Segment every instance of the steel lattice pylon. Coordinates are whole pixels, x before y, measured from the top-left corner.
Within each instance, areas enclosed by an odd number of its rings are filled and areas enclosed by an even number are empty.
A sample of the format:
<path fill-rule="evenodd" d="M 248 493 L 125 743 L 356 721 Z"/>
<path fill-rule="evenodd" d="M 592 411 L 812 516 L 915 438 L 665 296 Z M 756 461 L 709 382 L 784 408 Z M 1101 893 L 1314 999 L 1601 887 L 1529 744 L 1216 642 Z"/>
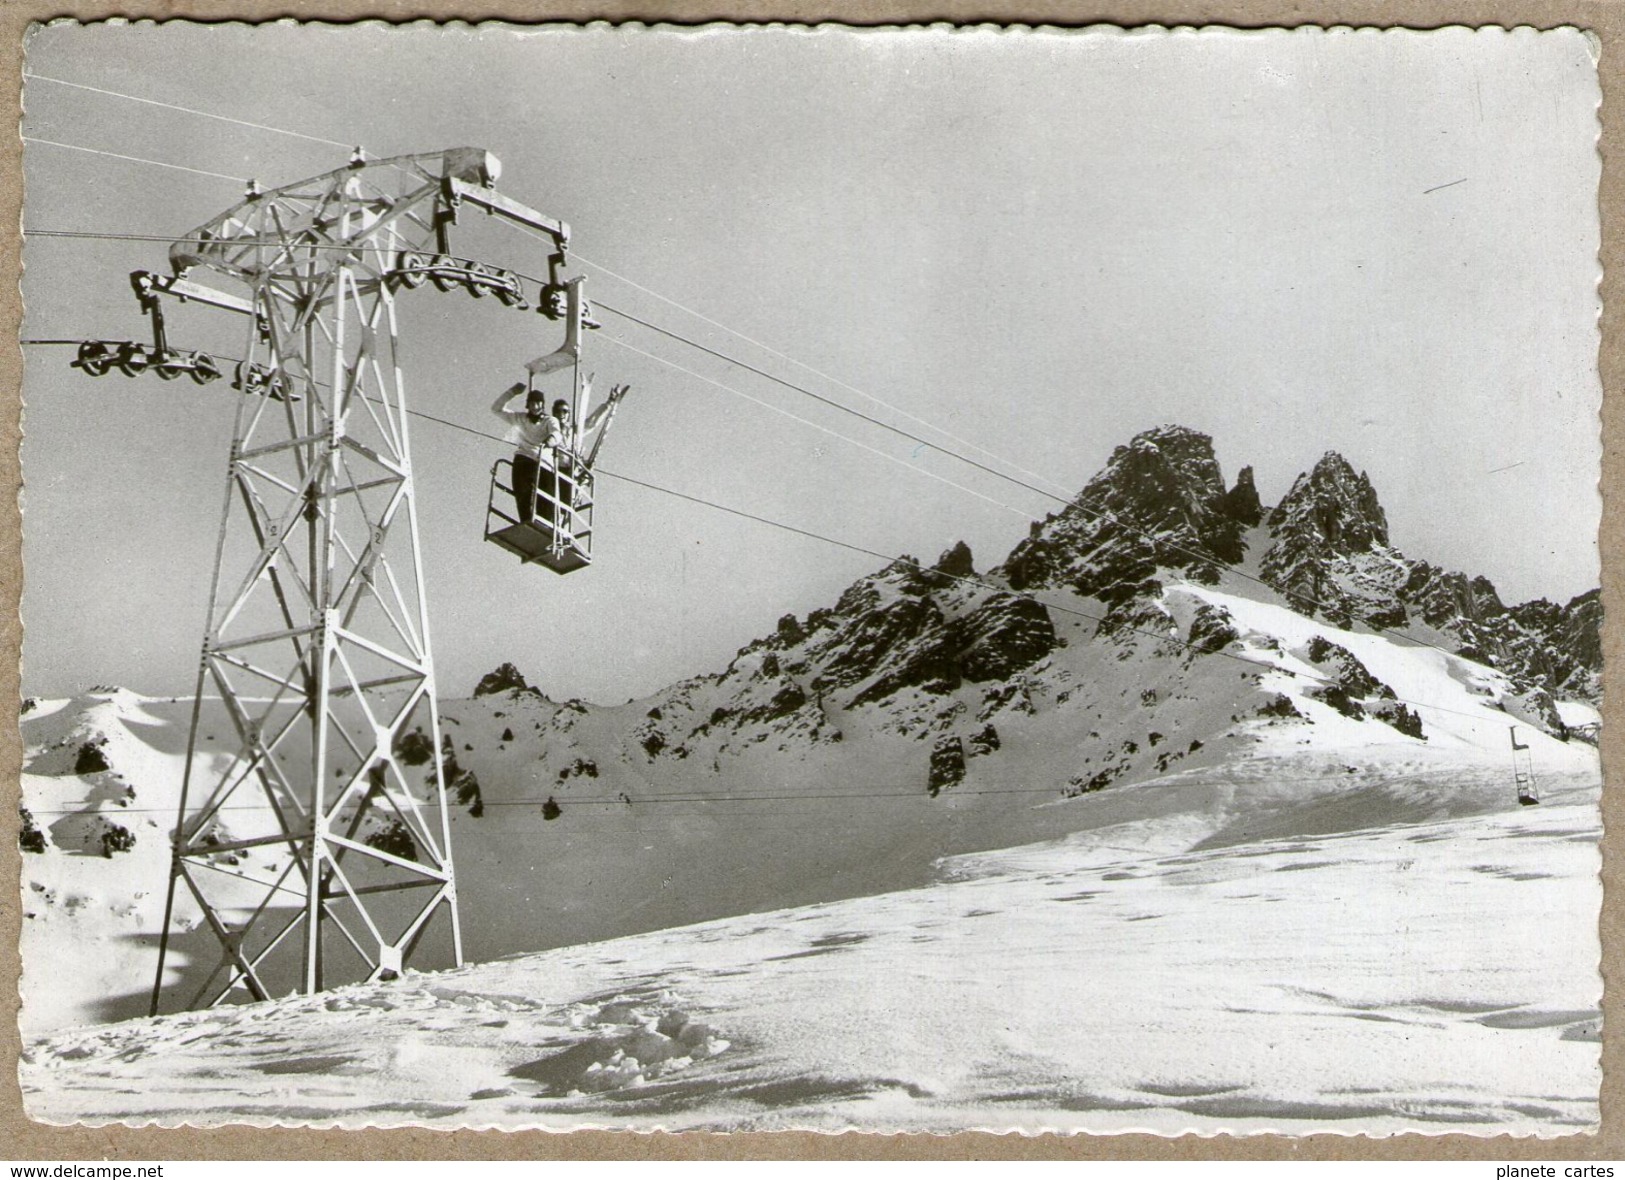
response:
<path fill-rule="evenodd" d="M 451 963 L 462 957 L 441 734 L 420 555 L 405 392 L 397 352 L 396 289 L 450 276 L 478 294 L 497 293 L 506 304 L 523 303 L 511 274 L 447 257 L 446 229 L 464 200 L 551 234 L 561 262 L 569 229 L 495 193 L 496 161 L 477 148 L 365 162 L 248 198 L 171 248 L 175 294 L 199 299 L 188 273 L 203 267 L 247 285 L 248 296 L 200 300 L 244 312 L 251 323 L 249 352 L 238 410 L 183 784 L 152 1010 L 158 1012 L 178 890 L 191 895 L 222 952 L 218 964 L 186 1007 L 398 974 L 433 922 L 449 933 Z M 202 702 L 217 691 L 235 734 L 235 753 L 211 745 Z"/>

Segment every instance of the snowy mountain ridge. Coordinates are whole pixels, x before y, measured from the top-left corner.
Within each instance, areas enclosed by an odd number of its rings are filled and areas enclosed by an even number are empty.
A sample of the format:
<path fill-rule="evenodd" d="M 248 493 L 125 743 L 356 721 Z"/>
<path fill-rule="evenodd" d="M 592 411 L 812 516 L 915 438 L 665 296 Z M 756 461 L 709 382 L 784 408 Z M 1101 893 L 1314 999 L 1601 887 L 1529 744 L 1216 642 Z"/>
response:
<path fill-rule="evenodd" d="M 1115 605 L 1155 591 L 1159 568 L 1210 585 L 1218 579 L 1219 568 L 1257 560 L 1257 579 L 1299 610 L 1346 628 L 1356 624 L 1414 634 L 1421 642 L 1436 642 L 1509 674 L 1526 690 L 1596 701 L 1600 688 L 1600 591 L 1588 591 L 1562 606 L 1540 599 L 1508 608 L 1489 581 L 1409 558 L 1390 545 L 1386 515 L 1370 479 L 1335 452 L 1327 452 L 1267 513 L 1260 504 L 1249 466 L 1227 492 L 1208 435 L 1170 424 L 1144 432 L 1113 454 L 1106 468 L 1089 482 L 1070 506 L 1038 523 L 995 572 L 1016 589 L 1065 586 Z M 1262 522 L 1262 533 L 1252 538 L 1242 532 Z"/>
<path fill-rule="evenodd" d="M 442 701 L 442 763 L 454 802 L 454 837 L 470 958 L 478 961 L 759 911 L 923 887 L 938 878 L 940 858 L 1006 849 L 1175 812 L 1190 845 L 1251 824 L 1290 827 L 1300 813 L 1348 827 L 1479 814 L 1511 806 L 1507 730 L 1519 724 L 1542 776 L 1594 776 L 1595 750 L 1557 737 L 1597 716 L 1583 700 L 1554 703 L 1546 688 L 1464 656 L 1292 609 L 1291 600 L 1246 576 L 1254 554 L 1314 545 L 1281 569 L 1344 568 L 1356 530 L 1337 523 L 1358 512 L 1369 535 L 1361 560 L 1384 561 L 1379 505 L 1334 465 L 1266 516 L 1248 472 L 1226 489 L 1206 436 L 1170 426 L 1138 437 L 1064 511 L 1041 522 L 998 568 L 981 575 L 963 544 L 926 566 L 905 558 L 858 579 L 828 608 L 781 620 L 774 632 L 743 646 L 728 666 L 617 707 L 547 699 L 510 663 L 481 679 L 470 699 Z M 23 1018 L 33 1029 L 144 1012 L 191 703 L 106 690 L 64 702 L 34 702 L 25 712 L 25 936 L 76 985 L 35 990 Z M 177 960 L 183 981 L 213 963 L 212 938 L 183 903 Z M 264 878 L 280 867 L 275 847 L 222 857 L 218 872 Z M 206 703 L 200 732 L 213 759 L 229 756 L 234 730 L 217 705 Z M 421 782 L 430 780 L 427 734 L 396 752 Z M 1586 620 L 1552 616 L 1540 624 L 1567 642 L 1584 636 Z M 267 818 L 240 812 L 228 821 L 243 831 Z"/>

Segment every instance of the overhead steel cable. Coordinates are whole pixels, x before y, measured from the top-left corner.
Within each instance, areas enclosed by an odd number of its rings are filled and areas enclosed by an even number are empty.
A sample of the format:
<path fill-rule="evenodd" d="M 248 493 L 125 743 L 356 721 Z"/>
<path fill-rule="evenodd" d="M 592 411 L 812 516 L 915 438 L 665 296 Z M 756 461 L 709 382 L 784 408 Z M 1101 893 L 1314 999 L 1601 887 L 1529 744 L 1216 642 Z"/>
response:
<path fill-rule="evenodd" d="M 248 184 L 248 178 L 230 175 L 197 168 L 65 143 L 25 135 L 21 137 L 24 142 L 56 147 L 126 161 L 173 169 L 199 175 L 233 181 L 240 184 Z"/>
<path fill-rule="evenodd" d="M 931 796 L 927 790 L 843 791 L 785 791 L 732 794 L 656 793 L 623 799 L 618 796 L 589 799 L 556 798 L 557 787 L 539 787 L 541 791 L 553 792 L 553 800 L 559 807 L 636 807 L 648 804 L 697 804 L 742 802 L 857 801 L 880 799 L 917 799 L 931 804 L 966 796 L 1033 795 L 1057 795 L 1057 802 L 1080 798 L 1084 795 L 1068 795 L 1064 786 L 1038 788 L 944 788 L 938 796 Z M 78 814 L 99 804 L 105 808 L 97 814 L 113 817 L 122 814 L 173 814 L 174 808 L 120 806 L 113 800 L 84 799 L 53 808 L 28 807 L 33 816 Z M 1239 787 L 1261 782 L 1272 786 L 1309 785 L 1348 780 L 1346 773 L 1336 772 L 1313 778 L 1275 778 L 1252 780 L 1217 776 L 1199 781 L 1199 785 Z M 483 809 L 521 807 L 541 809 L 546 803 L 546 798 L 482 800 Z M 734 815 L 760 819 L 759 812 L 743 811 L 730 812 L 708 811 L 691 814 L 719 817 Z M 259 804 L 227 804 L 216 811 L 265 810 Z M 1201 771 L 1200 767 L 1166 776 L 1180 782 L 1178 775 Z M 1125 784 L 1131 788 L 1158 781 L 1154 779 Z M 1414 776 L 1403 775 L 1393 781 L 1402 782 Z"/>
<path fill-rule="evenodd" d="M 731 363 L 738 365 L 819 401 L 899 434 L 917 443 L 959 460 L 994 476 L 1017 484 L 1033 492 L 1098 519 L 1104 520 L 1136 533 L 1168 549 L 1215 565 L 1239 577 L 1257 584 L 1277 593 L 1284 593 L 1259 576 L 1251 574 L 1233 564 L 1225 562 L 1211 554 L 1194 551 L 1172 543 L 1130 523 L 1122 520 L 1113 514 L 1087 507 L 1080 503 L 1077 498 L 1057 494 L 1038 487 L 989 466 L 968 456 L 922 438 L 894 425 L 875 418 L 860 411 L 796 385 L 782 378 L 774 376 L 739 359 L 729 357 L 698 342 L 661 328 L 619 309 L 599 303 L 606 310 L 649 328 L 655 331 L 700 349 Z M 822 374 L 811 366 L 805 365 L 744 335 L 667 298 L 622 276 L 613 276 L 636 287 L 671 305 L 716 325 L 728 332 L 789 360 L 810 372 Z M 121 156 L 114 153 L 100 152 L 95 149 L 81 148 L 66 144 L 55 144 L 55 146 L 91 152 L 140 163 L 146 163 L 164 167 L 170 167 L 225 179 L 235 179 L 247 184 L 246 178 L 238 178 L 216 173 L 129 156 Z M 1457 654 L 1446 647 L 1421 637 L 1410 634 L 1397 628 L 1377 625 L 1365 622 L 1374 630 L 1389 634 L 1448 655 Z M 1295 598 L 1323 611 L 1327 604 L 1316 598 L 1312 598 L 1299 592 L 1295 594 Z M 316 138 L 265 125 L 249 124 L 263 130 L 309 138 Z M 526 235 L 541 240 L 540 236 L 520 225 L 508 223 Z M 110 91 L 103 91 L 118 97 L 130 98 L 135 101 L 144 101 L 131 96 Z M 591 265 L 607 274 L 614 274 L 600 265 L 583 260 L 587 265 Z M 533 275 L 521 275 L 533 282 L 543 282 Z M 955 437 L 939 427 L 931 427 L 949 437 Z M 330 145 L 345 146 L 336 141 L 326 140 Z M 1027 474 L 1033 474 L 1011 463 L 1013 467 Z M 861 396 L 870 397 L 861 391 L 852 389 Z M 983 448 L 975 447 L 983 453 L 993 455 Z M 886 405 L 878 399 L 869 398 L 879 404 Z M 906 415 L 918 421 L 924 421 L 913 415 Z M 53 141 L 35 140 L 34 142 L 48 143 Z M 836 380 L 826 376 L 826 380 Z M 1043 482 L 1055 483 L 1047 479 Z M 194 111 L 190 113 L 207 114 Z M 887 407 L 896 411 L 896 407 Z M 841 382 L 834 383 L 845 385 Z"/>
<path fill-rule="evenodd" d="M 1018 590 L 978 577 L 946 573 L 903 556 L 892 555 L 741 509 L 616 472 L 600 466 L 594 469 L 595 474 L 838 547 L 892 564 L 902 564 L 932 577 L 940 577 L 1028 600 L 1047 609 L 1082 618 L 1099 624 L 1108 621 L 1105 616 L 1047 600 L 1027 590 Z M 1334 678 L 1282 667 L 1276 664 L 1221 650 L 1203 653 L 1226 657 L 1249 666 L 1332 687 L 1340 683 Z M 507 443 L 499 436 L 418 410 L 407 410 L 411 415 L 491 441 Z M 1191 650 L 1197 647 L 1196 643 L 1173 634 L 1125 625 L 1116 630 L 1139 634 Z M 1384 700 L 1483 721 L 1483 715 L 1395 696 Z"/>
<path fill-rule="evenodd" d="M 341 148 L 348 149 L 354 146 L 339 141 L 223 115 L 177 104 L 111 90 L 78 82 L 25 71 L 22 76 L 27 81 L 40 81 L 189 114 Z"/>
<path fill-rule="evenodd" d="M 632 477 L 599 466 L 594 469 L 596 474 L 857 553 L 892 564 L 903 564 L 934 577 L 942 577 L 1029 600 L 1049 610 L 1085 619 L 1099 624 L 1107 621 L 1106 616 L 1046 600 L 1028 590 L 1019 590 L 980 578 L 945 573 L 908 558 L 882 552 L 734 507 Z M 1207 653 L 1225 657 L 1251 666 L 1330 687 L 1340 683 L 1331 677 L 1281 667 L 1272 663 L 1221 650 Z M 505 438 L 420 410 L 407 409 L 407 414 L 483 439 L 508 445 Z M 1195 649 L 1195 643 L 1172 634 L 1126 625 L 1116 629 L 1142 635 L 1189 649 Z M 1384 700 L 1482 721 L 1481 715 L 1434 704 L 1395 696 Z M 236 358 L 220 357 L 223 361 L 232 362 Z"/>
<path fill-rule="evenodd" d="M 1028 476 L 1060 488 L 1060 484 L 1025 468 L 904 409 L 887 402 L 799 360 L 763 342 L 645 286 L 603 265 L 572 251 L 571 258 L 674 308 L 696 318 L 768 353 L 851 392 L 874 404 L 937 432 L 952 441 L 975 450 Z M 521 225 L 509 223 L 510 228 L 553 248 L 551 241 Z M 635 317 L 594 300 L 594 304 L 628 318 Z M 1045 492 L 1039 493 L 1065 502 L 1064 493 Z M 534 276 L 521 274 L 524 278 L 539 282 Z M 744 364 L 727 357 L 733 363 Z"/>
<path fill-rule="evenodd" d="M 1025 468 L 970 440 L 965 439 L 930 421 L 862 390 L 736 329 L 730 327 L 695 309 L 670 298 L 577 253 L 570 255 L 577 262 L 590 267 L 647 295 L 734 336 L 772 355 L 861 397 L 871 403 L 935 431 L 951 441 L 974 450 L 1027 476 L 1065 491 L 1059 483 Z"/>
<path fill-rule="evenodd" d="M 839 439 L 917 474 L 932 479 L 1001 508 L 1025 519 L 1031 519 L 1030 513 L 911 463 L 817 423 L 723 383 L 634 346 L 613 336 L 605 336 L 609 342 L 688 376 L 706 383 L 802 424 Z"/>
<path fill-rule="evenodd" d="M 1218 567 L 1277 593 L 1284 593 L 1265 580 L 1211 554 L 1181 546 L 1111 513 L 1084 505 L 1076 498 L 1065 498 L 892 424 L 764 370 L 744 360 L 732 356 L 596 299 L 594 306 L 760 376 L 836 409 L 989 474 L 1099 520 L 1115 525 L 1149 540 L 1155 545 Z M 1447 654 L 1455 654 L 1442 646 L 1394 628 L 1373 626 L 1373 630 L 1380 630 Z M 1326 604 L 1302 594 L 1286 594 L 1288 598 L 1296 597 L 1324 610 Z"/>
<path fill-rule="evenodd" d="M 1009 475 L 966 455 L 925 438 L 760 368 L 744 360 L 722 352 L 686 336 L 661 327 L 636 315 L 595 299 L 592 305 L 728 363 L 756 374 L 839 411 L 896 434 L 910 441 L 956 459 L 986 473 L 1015 484 L 1052 500 L 1068 503 L 1064 498 Z"/>
<path fill-rule="evenodd" d="M 992 467 L 978 460 L 771 373 L 756 366 L 606 303 L 595 301 L 594 305 L 655 332 L 763 377 L 839 411 L 850 415 L 989 474 L 1096 519 L 1110 523 L 1151 541 L 1158 546 L 1220 568 L 1240 578 L 1319 609 L 1326 610 L 1326 602 L 1298 591 L 1281 591 L 1266 580 L 1212 554 L 1181 546 L 1108 512 L 1086 506 L 1076 498 L 1066 498 Z M 1370 628 L 1449 655 L 1458 654 L 1443 645 L 1394 627 L 1378 625 L 1362 620 Z M 126 236 L 78 231 L 37 231 L 24 231 L 39 236 L 72 236 L 122 238 Z M 543 284 L 548 280 L 514 269 L 511 273 L 533 283 Z M 1003 507 L 1009 506 L 947 480 L 942 481 Z M 145 163 L 160 163 L 133 157 L 117 157 Z M 529 236 L 541 239 L 521 226 L 514 226 Z M 860 446 L 864 445 L 845 436 L 835 435 Z M 353 247 L 339 245 L 334 248 L 349 249 Z"/>
<path fill-rule="evenodd" d="M 25 237 L 104 240 L 175 244 L 180 243 L 201 243 L 207 240 L 195 235 L 165 235 L 43 229 L 33 229 L 25 227 L 22 232 Z M 376 248 L 370 245 L 359 244 L 308 242 L 299 242 L 297 246 L 298 251 L 319 250 L 330 250 L 353 253 Z M 155 161 L 141 161 L 151 163 Z"/>
<path fill-rule="evenodd" d="M 651 794 L 634 798 L 629 803 L 618 798 L 587 799 L 555 799 L 558 806 L 593 806 L 622 807 L 653 803 L 665 805 L 682 803 L 863 800 L 885 798 L 921 798 L 929 801 L 933 798 L 925 790 L 910 791 L 809 792 L 805 793 L 779 792 L 732 795 L 705 795 Z M 1044 788 L 984 788 L 965 790 L 949 789 L 952 795 L 1021 795 L 1062 794 L 1063 788 L 1048 787 Z M 110 801 L 100 801 L 107 803 L 108 809 L 100 813 L 108 816 L 155 813 L 173 814 L 174 808 L 121 807 Z M 523 806 L 541 808 L 545 799 L 481 801 L 484 808 Z M 30 807 L 29 811 L 36 815 L 63 815 L 80 813 L 83 807 L 72 810 Z M 249 810 L 265 810 L 258 804 L 221 805 L 216 811 Z M 84 800 L 84 807 L 95 806 L 99 801 Z"/>
<path fill-rule="evenodd" d="M 960 460 L 1045 498 L 1055 501 L 1095 519 L 1116 525 L 1173 552 L 1198 559 L 1272 591 L 1306 603 L 1315 608 L 1326 609 L 1327 603 L 1298 591 L 1287 594 L 1265 580 L 1211 554 L 1181 546 L 1108 512 L 1086 506 L 1074 498 L 1068 500 L 967 457 L 829 398 L 820 395 L 731 356 L 694 341 L 596 300 L 594 305 L 676 340 L 697 348 L 727 363 L 734 364 L 847 413 L 943 454 Z M 169 242 L 184 240 L 157 235 L 130 235 L 91 231 L 25 230 L 26 236 L 102 238 L 116 240 L 156 241 Z M 1388 634 L 1448 655 L 1459 654 L 1446 647 L 1397 628 L 1366 623 L 1372 630 Z M 932 473 L 925 473 L 949 485 L 1005 508 L 1010 506 Z M 750 396 L 694 373 L 655 356 L 656 360 L 743 396 Z M 797 419 L 867 450 L 875 450 L 855 440 L 801 419 Z M 546 280 L 514 269 L 514 275 L 539 285 Z M 612 341 L 633 351 L 643 352 L 623 341 L 610 337 Z M 342 245 L 332 245 L 326 248 L 353 249 Z M 515 227 L 525 232 L 524 227 Z"/>

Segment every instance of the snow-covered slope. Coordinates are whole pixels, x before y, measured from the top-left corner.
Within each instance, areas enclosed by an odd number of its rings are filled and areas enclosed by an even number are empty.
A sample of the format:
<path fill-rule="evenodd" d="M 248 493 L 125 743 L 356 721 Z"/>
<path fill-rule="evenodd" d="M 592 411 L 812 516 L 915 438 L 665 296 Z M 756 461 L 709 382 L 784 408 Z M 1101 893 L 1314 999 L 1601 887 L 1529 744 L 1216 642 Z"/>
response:
<path fill-rule="evenodd" d="M 1092 830 L 1048 843 L 950 860 L 931 886 L 737 918 L 281 1002 L 63 1032 L 28 1045 L 21 1070 L 29 1114 L 47 1121 L 567 1127 L 966 1129 L 1464 1131 L 1565 1134 L 1597 1125 L 1600 987 L 1594 938 L 1551 938 L 1553 915 L 1595 913 L 1599 902 L 1595 778 L 1550 778 L 1543 807 L 1508 807 L 1499 774 L 1421 774 L 1303 801 L 1279 779 L 1146 785 L 1051 807 L 1098 809 Z M 1368 825 L 1371 816 L 1429 808 L 1456 818 Z"/>
<path fill-rule="evenodd" d="M 1136 601 L 1132 623 L 1102 635 L 1089 615 L 1053 611 L 1046 631 L 1001 593 L 899 564 L 858 583 L 838 610 L 747 647 L 727 670 L 615 709 L 556 702 L 517 686 L 442 705 L 454 783 L 477 786 L 453 815 L 467 953 L 475 961 L 754 911 L 871 894 L 929 883 L 936 858 L 1048 839 L 1084 828 L 1129 785 L 1195 775 L 1206 783 L 1275 778 L 1295 798 L 1345 795 L 1371 825 L 1482 805 L 1479 797 L 1423 801 L 1352 793 L 1355 788 L 1452 768 L 1502 779 L 1501 805 L 1512 799 L 1508 726 L 1516 720 L 1543 773 L 1596 773 L 1594 748 L 1549 737 L 1506 676 L 1442 651 L 1318 622 L 1257 597 L 1258 587 L 1227 575 L 1217 586 L 1174 579 Z M 23 791 L 46 847 L 25 859 L 25 1029 L 136 1015 L 147 1008 L 189 705 L 115 693 L 38 706 L 22 719 L 28 754 Z M 183 896 L 172 1002 L 211 971 L 219 953 Z M 278 869 L 276 849 L 223 856 L 213 876 L 267 878 Z M 1003 631 L 997 666 L 978 664 L 977 638 Z M 206 708 L 200 736 L 223 745 L 226 722 Z M 267 817 L 234 811 L 233 832 L 264 827 Z M 1051 591 L 1045 597 L 1099 615 L 1099 604 Z M 134 843 L 103 844 L 116 824 Z M 1171 807 L 1157 797 L 1132 807 Z"/>
<path fill-rule="evenodd" d="M 21 724 L 25 753 L 21 783 L 22 829 L 22 1028 L 26 1031 L 88 1021 L 120 1019 L 147 1011 L 169 873 L 169 844 L 183 771 L 190 701 L 144 697 L 124 689 L 99 688 L 72 699 L 25 702 Z M 251 897 L 229 875 L 271 867 L 275 856 L 241 853 L 223 857 L 212 867 L 231 889 Z M 179 947 L 200 948 L 210 936 L 198 929 L 200 914 L 183 895 L 176 914 Z M 249 812 L 231 816 L 236 831 L 248 836 L 269 830 L 269 817 Z M 206 748 L 225 745 L 226 719 L 217 716 L 202 732 Z"/>
<path fill-rule="evenodd" d="M 927 566 L 905 558 L 856 581 L 836 602 L 744 646 L 728 666 L 617 707 L 548 700 L 508 664 L 441 710 L 466 954 L 480 969 L 263 1009 L 258 1019 L 227 1013 L 39 1039 L 25 1076 L 46 1116 L 188 1118 L 176 1093 L 125 1102 L 114 1077 L 146 1055 L 184 1075 L 195 1036 L 244 1052 L 229 1087 L 199 1089 L 227 1116 L 570 1123 L 589 1116 L 712 1126 L 769 1124 L 1180 1126 L 1360 1116 L 1381 1125 L 1576 1127 L 1595 1114 L 1597 761 L 1592 704 L 1552 697 L 1563 684 L 1589 696 L 1595 611 L 1512 608 L 1450 614 L 1450 593 L 1410 597 L 1417 565 L 1393 552 L 1370 484 L 1330 456 L 1268 515 L 1247 472 L 1227 491 L 1207 438 L 1173 426 L 1137 437 L 1066 511 L 1039 523 L 1001 566 L 981 575 L 964 545 Z M 149 999 L 191 703 L 109 690 L 24 707 L 24 1030 L 28 1036 L 144 1013 Z M 177 910 L 165 1007 L 186 1003 L 220 962 L 219 948 L 184 895 Z M 222 855 L 205 870 L 246 898 L 287 864 L 270 845 Z M 348 1042 L 338 1025 L 398 1008 L 419 1032 L 395 1049 Z M 199 757 L 228 758 L 236 737 L 217 703 L 204 703 Z M 1512 783 L 1512 734 L 1527 748 L 1544 803 L 1519 808 Z M 249 809 L 223 816 L 222 840 L 271 831 L 270 816 Z M 433 781 L 426 733 L 396 751 L 419 781 Z M 343 1105 L 351 1077 L 381 1079 L 373 1112 Z M 1504 1073 L 1514 1032 L 1541 1088 Z M 446 967 L 445 949 L 425 943 L 415 968 Z M 1459 650 L 1491 627 L 1501 654 Z M 684 1032 L 680 1008 L 722 1030 Z M 1276 1057 L 1253 1059 L 1278 1024 Z M 1330 1055 L 1349 1067 L 1311 1074 Z"/>

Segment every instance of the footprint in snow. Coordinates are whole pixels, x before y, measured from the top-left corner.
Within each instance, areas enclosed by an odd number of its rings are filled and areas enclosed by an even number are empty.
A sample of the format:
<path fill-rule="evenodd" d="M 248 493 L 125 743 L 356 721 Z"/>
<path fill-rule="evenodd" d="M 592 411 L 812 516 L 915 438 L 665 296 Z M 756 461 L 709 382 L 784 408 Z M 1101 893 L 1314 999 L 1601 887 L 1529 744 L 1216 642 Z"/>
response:
<path fill-rule="evenodd" d="M 611 1000 L 594 1010 L 577 1013 L 570 1023 L 576 1028 L 591 1028 L 594 1034 L 566 1048 L 511 1068 L 508 1075 L 539 1086 L 543 1095 L 560 1097 L 581 1093 L 599 1093 L 642 1086 L 725 1051 L 731 1045 L 708 1024 L 693 1019 L 678 1007 L 661 1008 L 633 998 Z M 497 1097 L 496 1091 L 480 1091 L 481 1096 Z"/>

